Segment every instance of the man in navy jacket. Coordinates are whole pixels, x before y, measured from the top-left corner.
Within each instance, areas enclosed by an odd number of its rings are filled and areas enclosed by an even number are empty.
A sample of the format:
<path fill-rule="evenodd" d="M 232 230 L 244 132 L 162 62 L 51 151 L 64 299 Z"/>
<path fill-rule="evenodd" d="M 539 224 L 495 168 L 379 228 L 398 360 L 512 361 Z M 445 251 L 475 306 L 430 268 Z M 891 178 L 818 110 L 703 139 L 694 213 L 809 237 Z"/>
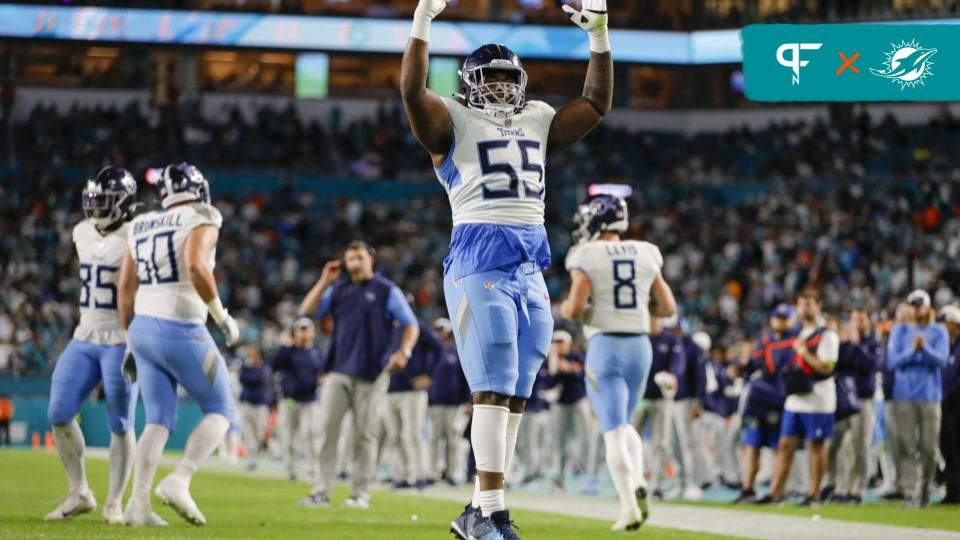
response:
<path fill-rule="evenodd" d="M 465 467 L 464 460 L 466 447 L 462 435 L 468 419 L 466 411 L 471 401 L 471 393 L 459 361 L 457 350 L 453 338 L 451 324 L 447 318 L 439 318 L 434 323 L 434 329 L 442 341 L 443 345 L 432 366 L 431 381 L 428 394 L 429 400 L 429 415 L 431 426 L 430 456 L 428 472 L 428 482 L 442 479 L 451 485 L 456 485 L 465 481 Z"/>
<path fill-rule="evenodd" d="M 943 393 L 941 435 L 941 452 L 945 460 L 946 494 L 941 504 L 960 505 L 960 309 L 956 306 L 947 306 L 941 309 L 938 319 L 947 329 L 950 339 L 951 352 L 947 365 L 942 371 Z"/>
<path fill-rule="evenodd" d="M 873 397 L 876 389 L 876 376 L 883 360 L 883 347 L 873 334 L 870 317 L 865 309 L 852 310 L 842 338 L 836 371 L 838 404 L 834 435 L 828 449 L 828 465 L 823 496 L 844 502 L 861 503 L 867 480 L 868 459 L 873 435 L 875 416 Z M 840 451 L 848 437 L 852 446 L 852 459 L 842 470 L 848 471 L 847 479 L 836 479 L 837 463 L 849 454 Z M 849 411 L 843 415 L 840 403 L 845 403 Z"/>
<path fill-rule="evenodd" d="M 240 369 L 238 378 L 242 388 L 238 406 L 238 415 L 248 462 L 247 468 L 252 471 L 256 468 L 272 397 L 273 373 L 270 366 L 264 364 L 259 349 L 253 345 L 245 347 L 246 357 L 244 364 Z"/>

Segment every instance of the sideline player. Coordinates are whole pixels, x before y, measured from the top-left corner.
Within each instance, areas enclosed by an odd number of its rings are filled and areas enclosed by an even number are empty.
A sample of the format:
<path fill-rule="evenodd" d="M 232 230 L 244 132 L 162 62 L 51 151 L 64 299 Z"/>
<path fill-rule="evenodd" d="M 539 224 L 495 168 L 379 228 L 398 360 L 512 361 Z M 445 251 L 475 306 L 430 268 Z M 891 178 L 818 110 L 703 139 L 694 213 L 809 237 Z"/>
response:
<path fill-rule="evenodd" d="M 586 364 L 588 382 L 587 393 L 602 428 L 607 463 L 621 506 L 621 514 L 610 530 L 617 531 L 638 529 L 649 516 L 647 485 L 644 477 L 642 439 L 630 422 L 651 367 L 652 349 L 648 335 L 651 317 L 670 317 L 676 313 L 676 303 L 672 291 L 661 275 L 663 260 L 659 249 L 651 243 L 633 240 L 621 240 L 620 233 L 627 231 L 628 215 L 625 201 L 617 196 L 601 195 L 584 204 L 576 215 L 581 243 L 573 246 L 565 262 L 572 281 L 569 296 L 561 306 L 561 314 L 565 319 L 584 320 L 584 334 L 588 341 Z"/>
<path fill-rule="evenodd" d="M 110 524 L 123 524 L 122 499 L 131 471 L 135 442 L 133 418 L 137 392 L 136 386 L 125 383 L 121 370 L 126 337 L 117 317 L 116 281 L 126 249 L 126 233 L 135 208 L 136 182 L 129 172 L 120 167 L 108 166 L 87 182 L 82 194 L 82 206 L 86 218 L 73 228 L 73 239 L 78 255 L 81 281 L 80 320 L 72 338 L 56 363 L 52 378 L 48 417 L 52 425 L 57 451 L 66 470 L 70 489 L 69 497 L 45 517 L 45 521 L 58 521 L 91 511 L 96 507 L 96 501 L 87 484 L 84 463 L 85 441 L 76 417 L 84 400 L 101 380 L 104 388 L 111 438 L 109 454 L 109 492 L 103 508 L 103 519 Z"/>
<path fill-rule="evenodd" d="M 167 166 L 157 183 L 163 209 L 138 216 L 131 225 L 128 240 L 130 250 L 121 267 L 119 308 L 121 325 L 129 326 L 128 353 L 123 366 L 125 376 L 139 379 L 146 413 L 146 425 L 137 446 L 134 468 L 133 494 L 125 511 L 126 524 L 164 526 L 165 522 L 152 512 L 149 492 L 165 445 L 176 420 L 178 383 L 198 404 L 205 415 L 188 437 L 182 458 L 172 473 L 157 485 L 155 493 L 159 500 L 173 507 L 182 518 L 195 525 L 204 525 L 206 520 L 189 493 L 190 480 L 198 467 L 220 444 L 234 419 L 234 406 L 225 362 L 205 325 L 208 313 L 224 332 L 228 347 L 239 340 L 239 326 L 222 305 L 213 273 L 216 245 L 222 220 L 220 212 L 211 205 L 208 182 L 196 167 L 182 163 Z"/>
<path fill-rule="evenodd" d="M 607 32 L 606 0 L 585 0 L 582 11 L 562 6 L 573 22 L 586 31 L 591 52 L 582 96 L 556 111 L 544 102 L 526 100 L 527 74 L 517 56 L 504 45 L 485 44 L 467 57 L 461 70 L 461 88 L 457 99 L 442 98 L 426 89 L 430 22 L 445 8 L 446 0 L 420 0 L 401 66 L 401 94 L 414 136 L 430 154 L 438 176 L 449 195 L 454 223 L 449 254 L 444 265 L 444 293 L 459 353 L 473 395 L 474 407 L 471 435 L 478 471 L 473 500 L 451 526 L 454 533 L 463 538 L 516 538 L 504 500 L 504 471 L 508 470 L 514 453 L 524 402 L 530 395 L 534 377 L 548 351 L 553 324 L 548 293 L 541 272 L 551 261 L 544 223 L 545 153 L 572 145 L 597 126 L 612 106 L 613 64 Z"/>

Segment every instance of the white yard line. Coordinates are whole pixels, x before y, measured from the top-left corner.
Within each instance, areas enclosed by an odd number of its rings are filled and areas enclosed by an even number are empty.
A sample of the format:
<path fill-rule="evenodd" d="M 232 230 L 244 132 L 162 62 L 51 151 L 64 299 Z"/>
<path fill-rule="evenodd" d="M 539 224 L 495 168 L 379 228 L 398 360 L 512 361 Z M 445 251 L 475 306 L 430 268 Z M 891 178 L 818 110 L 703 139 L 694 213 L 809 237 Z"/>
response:
<path fill-rule="evenodd" d="M 942 530 L 895 526 L 828 519 L 813 519 L 809 517 L 731 509 L 661 503 L 653 503 L 649 525 L 663 528 L 761 540 L 960 540 L 960 533 Z M 619 514 L 619 505 L 615 499 L 603 497 L 589 497 L 552 493 L 548 494 L 517 490 L 509 492 L 508 499 L 511 508 L 614 521 Z M 467 487 L 453 488 L 442 486 L 418 492 L 414 490 L 397 491 L 398 494 L 465 502 L 473 491 Z M 213 472 L 249 475 L 238 466 L 227 464 L 212 457 L 201 468 Z M 268 465 L 257 470 L 254 476 L 269 478 L 285 478 L 285 468 Z M 86 453 L 90 457 L 106 459 L 108 454 L 106 449 L 89 448 Z M 162 461 L 163 465 L 175 465 L 180 456 L 164 454 Z"/>
<path fill-rule="evenodd" d="M 864 539 L 887 540 L 960 540 L 960 533 L 948 531 L 872 524 L 868 523 L 804 517 L 780 514 L 664 503 L 653 503 L 649 525 L 671 529 L 764 540 L 843 540 Z M 619 504 L 614 499 L 557 494 L 539 494 L 514 490 L 508 494 L 509 507 L 513 508 L 614 521 L 619 514 Z M 423 492 L 422 496 L 461 501 L 466 501 L 470 494 L 470 490 L 436 487 Z"/>

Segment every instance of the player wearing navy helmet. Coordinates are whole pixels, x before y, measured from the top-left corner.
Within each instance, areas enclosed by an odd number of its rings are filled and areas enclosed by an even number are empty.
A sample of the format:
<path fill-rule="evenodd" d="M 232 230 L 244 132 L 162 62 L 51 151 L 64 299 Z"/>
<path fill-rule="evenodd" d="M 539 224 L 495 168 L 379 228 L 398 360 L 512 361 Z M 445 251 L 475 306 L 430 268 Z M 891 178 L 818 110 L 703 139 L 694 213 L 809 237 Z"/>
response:
<path fill-rule="evenodd" d="M 120 323 L 130 330 L 128 353 L 123 368 L 127 378 L 139 380 L 146 414 L 146 425 L 137 447 L 134 471 L 133 494 L 124 514 L 128 525 L 167 525 L 151 510 L 150 490 L 162 452 L 176 420 L 178 385 L 183 387 L 204 411 L 204 416 L 188 438 L 183 456 L 173 472 L 158 484 L 155 493 L 161 501 L 172 506 L 186 521 L 201 526 L 206 520 L 189 493 L 190 480 L 198 467 L 219 445 L 233 420 L 234 409 L 225 362 L 206 327 L 208 313 L 224 332 L 228 347 L 239 340 L 239 327 L 221 303 L 213 273 L 216 247 L 223 216 L 210 202 L 209 184 L 200 171 L 190 164 L 167 165 L 157 183 L 163 209 L 138 216 L 130 226 L 127 241 L 131 251 L 124 258 L 120 279 Z"/>
<path fill-rule="evenodd" d="M 133 410 L 136 400 L 136 386 L 125 383 L 121 371 L 126 336 L 117 318 L 116 283 L 122 259 L 127 250 L 125 238 L 135 206 L 137 186 L 131 174 L 121 167 L 109 166 L 102 169 L 95 178 L 87 180 L 82 193 L 82 206 L 86 218 L 73 228 L 73 240 L 78 254 L 81 284 L 80 299 L 80 320 L 72 339 L 56 362 L 52 378 L 48 417 L 52 425 L 58 453 L 67 473 L 70 491 L 64 502 L 46 516 L 46 521 L 58 521 L 91 511 L 96 507 L 96 501 L 88 486 L 83 461 L 85 442 L 76 418 L 85 399 L 97 385 L 102 383 L 106 397 L 109 427 L 111 432 L 109 493 L 103 508 L 104 520 L 112 524 L 123 524 L 121 499 L 130 474 L 134 447 Z"/>
<path fill-rule="evenodd" d="M 584 0 L 583 10 L 562 6 L 573 22 L 586 31 L 591 52 L 583 94 L 557 111 L 544 102 L 526 99 L 527 74 L 518 57 L 504 45 L 484 45 L 467 57 L 460 72 L 461 92 L 452 99 L 440 97 L 426 89 L 430 22 L 444 9 L 447 0 L 420 0 L 401 66 L 401 94 L 414 136 L 430 154 L 438 177 L 448 193 L 454 223 L 449 255 L 444 264 L 445 297 L 460 358 L 473 395 L 474 409 L 471 435 L 478 472 L 473 500 L 451 527 L 459 538 L 516 538 L 506 508 L 503 489 L 504 471 L 510 469 L 525 400 L 530 397 L 536 374 L 549 349 L 553 326 L 549 297 L 541 272 L 550 263 L 550 251 L 544 226 L 545 155 L 573 144 L 595 127 L 612 107 L 613 67 L 607 30 L 606 0 Z"/>
<path fill-rule="evenodd" d="M 571 275 L 571 287 L 568 297 L 561 306 L 561 315 L 567 319 L 583 321 L 585 336 L 588 340 L 586 361 L 587 393 L 603 432 L 606 460 L 621 506 L 621 515 L 610 529 L 617 531 L 638 529 L 648 517 L 648 491 L 643 468 L 642 439 L 630 421 L 650 372 L 653 353 L 649 336 L 651 318 L 670 317 L 676 313 L 676 304 L 671 290 L 661 275 L 663 260 L 658 247 L 648 242 L 620 239 L 628 227 L 628 210 L 624 199 L 611 195 L 600 195 L 582 204 L 573 219 L 579 228 L 575 232 L 576 243 L 567 254 L 566 267 Z"/>

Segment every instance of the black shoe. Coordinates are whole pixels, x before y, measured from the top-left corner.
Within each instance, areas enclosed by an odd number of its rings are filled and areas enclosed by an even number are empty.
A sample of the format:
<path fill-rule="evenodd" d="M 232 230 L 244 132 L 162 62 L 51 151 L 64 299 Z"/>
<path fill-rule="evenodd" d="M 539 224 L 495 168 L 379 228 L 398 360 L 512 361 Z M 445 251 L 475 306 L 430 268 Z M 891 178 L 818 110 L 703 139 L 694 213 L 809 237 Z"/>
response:
<path fill-rule="evenodd" d="M 822 498 L 820 499 L 828 502 L 841 503 L 846 503 L 850 501 L 850 497 L 851 496 L 837 493 L 832 493 L 829 497 L 825 499 Z"/>
<path fill-rule="evenodd" d="M 514 530 L 515 524 L 510 520 L 509 511 L 504 509 L 503 511 L 493 512 L 490 516 L 491 520 L 504 539 L 505 540 L 521 540 Z"/>
<path fill-rule="evenodd" d="M 416 487 L 416 484 L 413 484 L 406 481 L 393 482 L 393 489 L 401 490 L 406 489 L 411 489 Z"/>
<path fill-rule="evenodd" d="M 784 499 L 781 497 L 776 498 L 768 494 L 756 500 L 755 499 L 754 504 L 761 505 L 781 505 L 784 503 Z"/>
<path fill-rule="evenodd" d="M 860 505 L 862 502 L 862 496 L 858 495 L 849 495 L 844 502 L 844 503 L 852 505 Z"/>
<path fill-rule="evenodd" d="M 708 482 L 703 482 L 700 486 L 701 490 L 706 491 L 712 488 L 714 484 L 713 482 L 707 481 Z"/>
<path fill-rule="evenodd" d="M 347 481 L 349 478 L 349 474 L 346 472 L 342 472 L 338 473 L 337 478 L 340 481 Z"/>
<path fill-rule="evenodd" d="M 813 497 L 814 496 L 806 495 L 801 501 L 797 503 L 797 506 L 802 507 L 817 508 L 821 506 L 821 501 Z"/>
<path fill-rule="evenodd" d="M 827 485 L 822 488 L 820 492 L 820 499 L 826 501 L 830 500 L 835 491 L 835 485 Z"/>
<path fill-rule="evenodd" d="M 931 505 L 929 489 L 922 489 L 919 499 L 918 504 L 920 508 L 927 508 Z"/>
<path fill-rule="evenodd" d="M 757 497 L 755 491 L 751 489 L 752 490 L 741 490 L 740 494 L 733 502 L 733 504 L 752 504 L 757 502 Z"/>
<path fill-rule="evenodd" d="M 941 505 L 960 505 L 960 496 L 949 494 L 936 504 Z"/>
<path fill-rule="evenodd" d="M 900 492 L 890 492 L 882 495 L 880 498 L 887 501 L 902 500 L 904 499 L 904 494 Z"/>

